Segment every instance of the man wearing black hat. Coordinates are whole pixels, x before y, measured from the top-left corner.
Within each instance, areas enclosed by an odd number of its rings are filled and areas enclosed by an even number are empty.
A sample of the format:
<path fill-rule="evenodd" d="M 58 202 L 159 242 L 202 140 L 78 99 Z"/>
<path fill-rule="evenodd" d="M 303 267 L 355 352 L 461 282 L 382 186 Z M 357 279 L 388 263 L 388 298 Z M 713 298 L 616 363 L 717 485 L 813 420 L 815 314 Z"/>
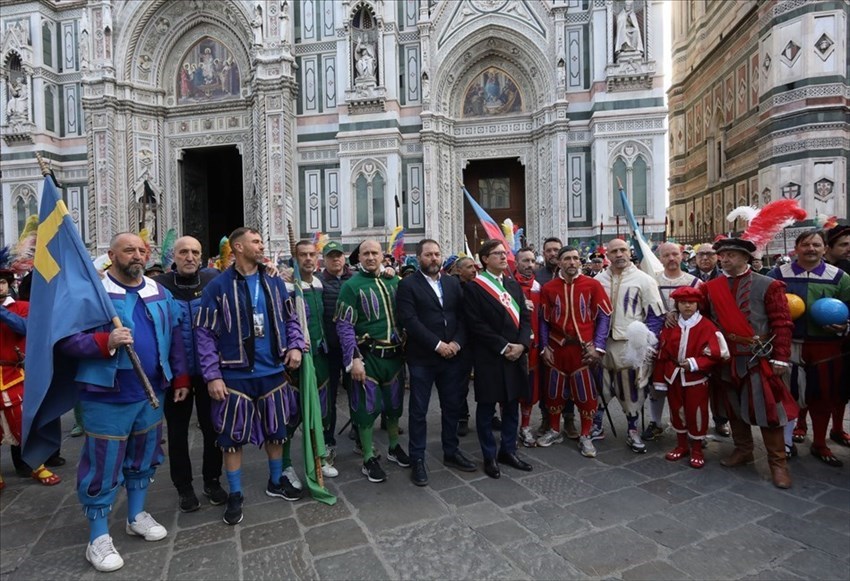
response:
<path fill-rule="evenodd" d="M 719 390 L 729 418 L 735 449 L 721 464 L 730 468 L 754 462 L 751 426 L 760 426 L 774 485 L 779 488 L 791 488 L 791 479 L 787 467 L 784 446 L 784 427 L 796 414 L 796 406 L 781 376 L 788 371 L 793 326 L 783 283 L 752 272 L 748 262 L 756 251 L 756 246 L 748 240 L 737 238 L 725 238 L 712 245 L 719 257 L 723 275 L 707 282 L 701 288 L 710 316 L 724 335 L 732 358 L 720 365 L 719 378 L 723 389 Z"/>
<path fill-rule="evenodd" d="M 824 259 L 827 263 L 832 264 L 850 275 L 850 225 L 840 225 L 826 231 L 826 252 Z"/>

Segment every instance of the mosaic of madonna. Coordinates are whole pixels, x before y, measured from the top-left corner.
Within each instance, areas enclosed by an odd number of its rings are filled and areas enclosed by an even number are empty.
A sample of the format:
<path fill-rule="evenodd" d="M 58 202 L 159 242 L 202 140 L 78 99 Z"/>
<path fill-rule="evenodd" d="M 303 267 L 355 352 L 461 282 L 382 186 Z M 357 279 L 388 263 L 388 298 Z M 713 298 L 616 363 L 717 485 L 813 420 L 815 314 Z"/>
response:
<path fill-rule="evenodd" d="M 187 54 L 182 62 L 178 73 L 177 86 L 178 103 L 185 104 L 227 99 L 240 96 L 240 78 L 237 64 L 227 48 L 216 40 L 208 37 L 199 41 Z"/>
<path fill-rule="evenodd" d="M 463 112 L 463 117 L 492 116 L 522 111 L 522 96 L 515 82 L 510 76 L 500 69 L 495 67 L 490 67 L 483 71 L 480 76 L 473 81 L 466 90 L 464 101 Z"/>

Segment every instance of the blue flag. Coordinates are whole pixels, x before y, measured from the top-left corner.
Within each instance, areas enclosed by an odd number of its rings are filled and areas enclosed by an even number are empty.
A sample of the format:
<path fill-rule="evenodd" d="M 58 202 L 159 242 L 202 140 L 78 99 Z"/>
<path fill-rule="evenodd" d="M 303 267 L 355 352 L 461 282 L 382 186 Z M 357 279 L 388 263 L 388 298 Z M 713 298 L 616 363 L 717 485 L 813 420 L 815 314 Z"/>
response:
<path fill-rule="evenodd" d="M 39 466 L 60 447 L 61 435 L 60 416 L 73 407 L 77 399 L 77 391 L 74 381 L 75 362 L 53 352 L 56 343 L 71 335 L 108 324 L 116 315 L 113 305 L 104 288 L 65 205 L 50 176 L 44 182 L 39 218 L 27 331 L 23 412 L 23 457 L 30 466 Z"/>

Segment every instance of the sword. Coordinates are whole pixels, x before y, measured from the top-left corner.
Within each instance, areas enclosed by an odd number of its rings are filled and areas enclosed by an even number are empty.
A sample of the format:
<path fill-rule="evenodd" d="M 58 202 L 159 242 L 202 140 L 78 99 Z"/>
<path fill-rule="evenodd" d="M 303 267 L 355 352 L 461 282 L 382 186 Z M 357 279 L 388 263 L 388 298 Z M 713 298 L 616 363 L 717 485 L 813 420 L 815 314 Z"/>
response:
<path fill-rule="evenodd" d="M 776 338 L 774 334 L 764 341 L 757 337 L 752 345 L 752 356 L 749 360 L 749 364 L 758 358 L 762 357 L 765 358 L 769 358 L 772 353 L 773 349 L 772 341 Z"/>

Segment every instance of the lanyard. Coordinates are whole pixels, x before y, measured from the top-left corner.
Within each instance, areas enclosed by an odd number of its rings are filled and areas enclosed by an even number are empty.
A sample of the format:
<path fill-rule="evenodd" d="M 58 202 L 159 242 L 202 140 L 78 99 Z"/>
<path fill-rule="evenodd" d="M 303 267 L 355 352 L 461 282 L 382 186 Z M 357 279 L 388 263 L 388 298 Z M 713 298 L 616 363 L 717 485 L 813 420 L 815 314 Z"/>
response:
<path fill-rule="evenodd" d="M 257 280 L 255 284 L 252 303 L 252 307 L 255 312 L 258 304 L 260 282 L 259 273 L 257 275 Z"/>

